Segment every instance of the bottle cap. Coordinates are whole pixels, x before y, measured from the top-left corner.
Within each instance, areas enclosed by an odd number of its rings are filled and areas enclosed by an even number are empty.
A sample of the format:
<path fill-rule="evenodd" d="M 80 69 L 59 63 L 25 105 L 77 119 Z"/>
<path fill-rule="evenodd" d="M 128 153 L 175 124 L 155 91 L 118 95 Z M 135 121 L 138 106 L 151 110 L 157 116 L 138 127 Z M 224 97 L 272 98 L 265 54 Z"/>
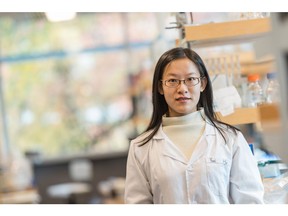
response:
<path fill-rule="evenodd" d="M 249 82 L 254 82 L 259 80 L 260 78 L 259 74 L 249 74 L 251 75 L 247 75 L 249 76 L 247 77 Z"/>
<path fill-rule="evenodd" d="M 266 79 L 275 79 L 277 76 L 275 72 L 270 72 L 272 73 L 267 73 L 266 77 L 268 78 Z"/>

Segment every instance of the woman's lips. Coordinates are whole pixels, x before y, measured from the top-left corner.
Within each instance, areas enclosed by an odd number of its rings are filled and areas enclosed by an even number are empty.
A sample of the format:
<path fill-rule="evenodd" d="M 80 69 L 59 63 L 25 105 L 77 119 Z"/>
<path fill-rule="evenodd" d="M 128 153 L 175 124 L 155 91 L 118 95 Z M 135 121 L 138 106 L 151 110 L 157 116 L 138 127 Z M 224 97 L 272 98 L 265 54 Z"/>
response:
<path fill-rule="evenodd" d="M 179 97 L 181 98 L 176 98 L 176 101 L 183 102 L 187 102 L 185 101 L 191 100 L 191 98 L 183 97 Z"/>

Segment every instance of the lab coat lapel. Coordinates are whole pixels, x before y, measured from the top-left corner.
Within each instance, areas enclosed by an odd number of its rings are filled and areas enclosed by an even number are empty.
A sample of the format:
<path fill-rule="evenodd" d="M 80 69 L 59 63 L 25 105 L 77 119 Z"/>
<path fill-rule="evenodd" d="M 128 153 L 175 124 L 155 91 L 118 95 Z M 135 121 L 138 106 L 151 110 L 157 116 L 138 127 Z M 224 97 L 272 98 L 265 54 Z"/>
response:
<path fill-rule="evenodd" d="M 157 143 L 158 147 L 164 156 L 167 156 L 184 164 L 187 164 L 188 161 L 187 160 L 184 156 L 182 152 L 174 145 L 164 133 L 162 129 L 162 124 L 158 131 L 153 138 L 153 139 L 159 143 Z"/>
<path fill-rule="evenodd" d="M 200 139 L 196 146 L 192 155 L 190 159 L 189 164 L 191 164 L 193 163 L 203 156 L 207 151 L 209 147 L 209 145 L 213 145 L 215 142 L 216 135 L 215 132 L 215 128 L 207 122 L 206 121 L 205 129 L 203 135 Z"/>

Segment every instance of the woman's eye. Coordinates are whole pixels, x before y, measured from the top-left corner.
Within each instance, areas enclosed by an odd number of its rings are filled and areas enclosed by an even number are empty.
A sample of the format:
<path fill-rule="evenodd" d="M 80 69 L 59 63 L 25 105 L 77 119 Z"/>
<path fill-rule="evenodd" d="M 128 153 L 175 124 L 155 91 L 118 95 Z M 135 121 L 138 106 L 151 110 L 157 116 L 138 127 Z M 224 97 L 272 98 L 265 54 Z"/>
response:
<path fill-rule="evenodd" d="M 170 83 L 176 83 L 177 81 L 177 79 L 171 79 L 167 81 Z"/>
<path fill-rule="evenodd" d="M 192 77 L 190 77 L 186 80 L 189 81 L 193 81 L 197 79 L 198 78 Z"/>

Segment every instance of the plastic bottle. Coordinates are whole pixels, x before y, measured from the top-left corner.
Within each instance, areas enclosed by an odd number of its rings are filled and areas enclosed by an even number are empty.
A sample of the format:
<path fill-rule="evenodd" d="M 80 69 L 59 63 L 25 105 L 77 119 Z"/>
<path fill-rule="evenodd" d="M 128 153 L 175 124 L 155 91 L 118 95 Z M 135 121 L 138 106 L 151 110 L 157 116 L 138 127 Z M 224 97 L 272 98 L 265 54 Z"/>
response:
<path fill-rule="evenodd" d="M 280 101 L 280 90 L 279 83 L 277 79 L 276 73 L 269 73 L 267 74 L 268 84 L 265 92 L 266 94 L 266 102 L 269 103 L 276 103 Z"/>
<path fill-rule="evenodd" d="M 264 102 L 264 97 L 263 90 L 260 84 L 259 83 L 259 78 L 260 80 L 259 74 L 250 74 L 252 75 L 248 75 L 248 81 L 247 98 L 247 106 L 250 107 L 256 107 Z"/>

